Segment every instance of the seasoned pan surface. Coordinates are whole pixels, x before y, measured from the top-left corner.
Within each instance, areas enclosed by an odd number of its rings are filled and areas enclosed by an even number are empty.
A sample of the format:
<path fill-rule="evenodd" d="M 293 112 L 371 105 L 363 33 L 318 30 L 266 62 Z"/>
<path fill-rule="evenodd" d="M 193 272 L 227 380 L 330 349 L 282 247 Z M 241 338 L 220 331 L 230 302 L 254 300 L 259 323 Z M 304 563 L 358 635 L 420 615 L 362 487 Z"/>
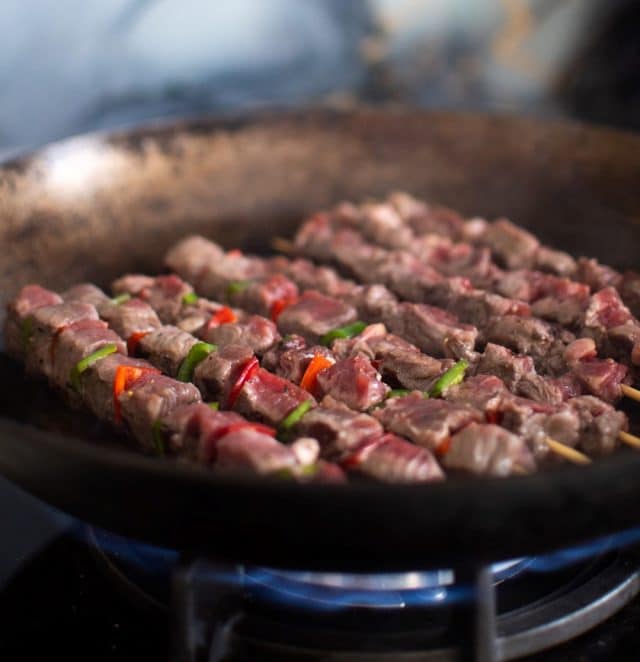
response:
<path fill-rule="evenodd" d="M 545 241 L 576 254 L 593 255 L 618 267 L 636 266 L 640 232 L 640 137 L 572 124 L 460 114 L 365 110 L 351 113 L 319 112 L 184 122 L 114 134 L 95 134 L 59 143 L 0 167 L 0 300 L 3 305 L 25 282 L 40 282 L 56 290 L 85 279 L 104 285 L 124 271 L 157 272 L 163 252 L 174 240 L 190 232 L 201 232 L 227 245 L 265 252 L 273 235 L 288 235 L 305 213 L 345 198 L 358 199 L 400 189 L 455 207 L 468 214 L 508 217 L 536 231 Z M 205 549 L 224 558 L 274 565 L 352 569 L 425 567 L 469 559 L 504 558 L 574 542 L 640 523 L 640 455 L 627 451 L 587 467 L 563 468 L 550 473 L 499 480 L 453 480 L 437 485 L 413 486 L 353 485 L 343 486 L 303 485 L 231 478 L 132 453 L 86 416 L 68 411 L 44 385 L 24 380 L 19 365 L 0 355 L 0 376 L 3 382 L 0 410 L 0 471 L 26 489 L 66 511 L 125 534 L 195 552 Z"/>

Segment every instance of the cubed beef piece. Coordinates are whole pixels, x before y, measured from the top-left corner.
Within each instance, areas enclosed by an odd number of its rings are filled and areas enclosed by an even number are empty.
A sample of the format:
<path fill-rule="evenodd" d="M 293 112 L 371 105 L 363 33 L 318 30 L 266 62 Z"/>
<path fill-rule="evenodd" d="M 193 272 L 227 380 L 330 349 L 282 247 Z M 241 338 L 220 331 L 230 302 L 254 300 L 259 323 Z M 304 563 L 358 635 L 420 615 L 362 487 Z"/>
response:
<path fill-rule="evenodd" d="M 423 304 L 402 303 L 398 307 L 396 314 L 385 322 L 391 331 L 413 343 L 426 353 L 438 356 L 451 356 L 450 341 L 453 339 L 467 351 L 473 350 L 477 336 L 477 329 L 472 326 L 460 323 L 455 316 L 441 309 Z"/>
<path fill-rule="evenodd" d="M 348 407 L 355 410 L 363 411 L 383 401 L 390 390 L 388 386 L 381 381 L 380 375 L 368 359 L 362 356 L 356 356 L 338 361 L 332 366 L 320 372 L 317 377 L 317 384 L 322 395 L 329 395 L 342 402 Z"/>
<path fill-rule="evenodd" d="M 226 403 L 230 393 L 243 368 L 250 360 L 254 359 L 254 355 L 250 348 L 244 345 L 229 345 L 216 352 L 211 353 L 197 365 L 194 371 L 193 382 L 205 396 L 205 400 L 212 400 Z"/>
<path fill-rule="evenodd" d="M 362 218 L 359 229 L 368 240 L 378 245 L 388 248 L 401 248 L 409 246 L 414 238 L 413 231 L 404 221 L 393 206 L 387 203 L 370 203 L 361 206 Z"/>
<path fill-rule="evenodd" d="M 38 285 L 28 285 L 23 287 L 15 298 L 8 304 L 4 330 L 6 347 L 8 353 L 16 357 L 21 357 L 30 341 L 31 333 L 29 327 L 33 324 L 27 320 L 31 313 L 38 308 L 46 306 L 54 306 L 62 303 L 62 298 L 57 294 Z"/>
<path fill-rule="evenodd" d="M 270 436 L 250 427 L 243 427 L 223 436 L 217 441 L 215 465 L 218 469 L 255 474 L 265 475 L 288 471 L 294 473 L 297 465 L 297 460 L 291 449 Z"/>
<path fill-rule="evenodd" d="M 161 326 L 161 322 L 153 308 L 147 303 L 138 298 L 134 298 L 120 304 L 108 303 L 101 306 L 100 311 L 101 316 L 118 335 L 125 339 L 129 339 L 134 333 L 144 333 L 157 329 Z"/>
<path fill-rule="evenodd" d="M 216 244 L 200 236 L 192 236 L 184 239 L 173 246 L 165 256 L 165 265 L 188 281 L 197 284 L 210 265 L 220 262 L 224 254 L 223 250 Z"/>
<path fill-rule="evenodd" d="M 281 302 L 294 302 L 298 296 L 298 289 L 294 282 L 282 274 L 276 274 L 265 279 L 253 282 L 245 288 L 229 297 L 232 304 L 258 314 L 269 317 L 276 313 L 274 306 Z"/>
<path fill-rule="evenodd" d="M 29 323 L 30 333 L 25 336 L 26 343 L 25 362 L 27 371 L 33 374 L 40 374 L 51 377 L 54 369 L 54 360 L 59 344 L 60 336 L 67 327 L 82 321 L 98 322 L 99 326 L 104 329 L 107 323 L 99 322 L 97 311 L 93 305 L 82 303 L 70 302 L 55 305 L 38 307 L 29 314 Z"/>
<path fill-rule="evenodd" d="M 553 329 L 546 323 L 534 318 L 522 317 L 515 315 L 506 315 L 493 318 L 483 332 L 484 337 L 487 342 L 505 346 L 521 354 L 530 355 L 544 355 L 551 346 L 554 340 Z"/>
<path fill-rule="evenodd" d="M 345 407 L 337 406 L 332 402 L 329 407 L 324 403 L 306 413 L 295 428 L 295 433 L 316 438 L 320 444 L 322 457 L 326 458 L 340 459 L 361 446 L 367 440 L 381 436 L 383 431 L 379 422 L 369 415 L 352 411 Z"/>
<path fill-rule="evenodd" d="M 622 396 L 620 385 L 626 381 L 628 370 L 625 366 L 610 359 L 591 359 L 576 363 L 573 368 L 573 372 L 586 393 L 593 395 L 609 403 L 616 403 Z"/>
<path fill-rule="evenodd" d="M 196 338 L 176 327 L 169 325 L 165 325 L 146 334 L 139 342 L 137 346 L 137 352 L 141 357 L 146 359 L 162 372 L 174 377 L 178 374 L 179 368 L 193 346 L 198 342 Z"/>
<path fill-rule="evenodd" d="M 345 301 L 353 306 L 357 311 L 358 317 L 364 321 L 373 323 L 386 318 L 393 314 L 397 304 L 397 298 L 386 286 L 378 284 L 367 285 L 356 286 L 346 295 L 342 297 Z"/>
<path fill-rule="evenodd" d="M 302 403 L 308 400 L 315 404 L 313 397 L 306 391 L 291 382 L 258 367 L 245 383 L 234 405 L 234 409 L 252 419 L 262 421 L 270 425 L 276 426 L 280 424 L 286 416 Z"/>
<path fill-rule="evenodd" d="M 53 364 L 53 368 L 50 376 L 53 383 L 63 388 L 71 387 L 71 375 L 74 368 L 81 360 L 97 351 L 106 345 L 115 345 L 117 353 L 126 354 L 127 349 L 124 341 L 111 330 L 107 328 L 107 324 L 99 320 L 82 320 L 68 325 L 57 335 L 52 344 L 50 354 Z"/>
<path fill-rule="evenodd" d="M 496 425 L 472 423 L 452 437 L 450 445 L 443 459 L 444 466 L 448 469 L 479 475 L 504 477 L 521 470 L 529 471 L 533 469 L 535 464 L 532 456 L 523 440 Z"/>
<path fill-rule="evenodd" d="M 266 318 L 258 315 L 248 316 L 243 322 L 221 324 L 207 329 L 199 335 L 209 343 L 215 344 L 220 348 L 230 344 L 247 345 L 256 355 L 261 356 L 279 341 L 280 335 L 274 323 Z"/>
<path fill-rule="evenodd" d="M 315 291 L 306 291 L 297 302 L 284 309 L 278 319 L 278 327 L 282 333 L 299 334 L 311 343 L 330 331 L 348 324 L 356 320 L 356 313 L 353 307 L 340 301 L 325 296 Z"/>
<path fill-rule="evenodd" d="M 508 392 L 503 381 L 496 376 L 484 374 L 479 374 L 467 378 L 461 383 L 448 389 L 445 396 L 447 401 L 472 407 L 488 414 L 497 410 L 502 399 Z"/>
<path fill-rule="evenodd" d="M 81 377 L 82 397 L 83 401 L 98 419 L 114 423 L 115 419 L 114 400 L 114 381 L 116 372 L 119 366 L 126 366 L 144 369 L 148 369 L 152 366 L 146 361 L 125 356 L 119 353 L 113 353 L 95 362 L 84 371 Z"/>
<path fill-rule="evenodd" d="M 143 449 L 150 450 L 155 448 L 153 430 L 153 426 L 159 419 L 163 419 L 178 406 L 196 403 L 202 401 L 198 390 L 193 384 L 181 382 L 165 376 L 154 373 L 145 373 L 118 396 L 122 417 L 127 424 L 133 435 Z"/>
<path fill-rule="evenodd" d="M 621 274 L 610 267 L 600 264 L 598 260 L 582 257 L 577 260 L 577 267 L 573 277 L 579 281 L 588 284 L 593 292 L 595 292 L 610 287 L 617 288 L 621 282 Z"/>
<path fill-rule="evenodd" d="M 365 444 L 342 462 L 350 471 L 355 471 L 384 482 L 395 483 L 417 483 L 444 480 L 444 474 L 434 456 L 428 449 L 417 446 L 391 433 L 387 433 Z"/>
<path fill-rule="evenodd" d="M 535 265 L 536 269 L 565 277 L 572 277 L 577 268 L 577 264 L 573 257 L 567 253 L 563 251 L 552 249 L 549 246 L 541 245 L 535 257 Z"/>
<path fill-rule="evenodd" d="M 384 406 L 375 410 L 374 415 L 386 429 L 391 431 L 433 451 L 438 449 L 458 430 L 473 421 L 481 422 L 484 418 L 484 413 L 465 405 L 459 405 L 439 399 L 425 399 L 421 393 L 414 393 L 404 397 L 398 397 L 387 400 Z"/>
<path fill-rule="evenodd" d="M 527 268 L 533 267 L 540 244 L 537 238 L 529 232 L 506 219 L 498 219 L 489 225 L 482 239 L 482 243 L 489 247 L 497 262 L 508 269 Z"/>
<path fill-rule="evenodd" d="M 580 421 L 579 448 L 590 456 L 601 456 L 611 453 L 618 444 L 617 438 L 620 431 L 628 428 L 627 416 L 594 396 L 582 396 L 571 399 L 568 403 L 578 415 Z"/>
<path fill-rule="evenodd" d="M 110 298 L 99 288 L 93 284 L 89 283 L 82 283 L 65 290 L 62 294 L 63 301 L 71 301 L 91 304 L 98 309 L 102 317 L 101 307 L 110 303 Z"/>

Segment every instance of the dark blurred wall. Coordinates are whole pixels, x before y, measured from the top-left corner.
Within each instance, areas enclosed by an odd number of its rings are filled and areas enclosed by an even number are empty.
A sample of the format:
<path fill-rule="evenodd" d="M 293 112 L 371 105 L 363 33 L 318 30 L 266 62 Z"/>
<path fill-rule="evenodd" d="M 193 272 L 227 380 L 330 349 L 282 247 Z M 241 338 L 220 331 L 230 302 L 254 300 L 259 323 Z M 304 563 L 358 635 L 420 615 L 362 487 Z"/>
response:
<path fill-rule="evenodd" d="M 458 108 L 573 116 L 621 126 L 638 127 L 640 76 L 640 3 L 591 0 L 219 0 L 1 0 L 0 5 L 1 62 L 0 147 L 32 145 L 76 132 L 128 124 L 152 118 L 270 105 L 337 104 L 396 102 L 443 108 Z"/>

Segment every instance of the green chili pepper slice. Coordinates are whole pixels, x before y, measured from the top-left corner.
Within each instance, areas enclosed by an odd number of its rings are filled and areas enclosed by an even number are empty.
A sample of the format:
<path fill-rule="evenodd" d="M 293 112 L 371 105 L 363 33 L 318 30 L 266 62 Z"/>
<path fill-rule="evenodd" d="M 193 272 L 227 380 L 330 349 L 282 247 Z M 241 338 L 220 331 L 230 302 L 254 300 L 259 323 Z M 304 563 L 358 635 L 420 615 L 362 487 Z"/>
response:
<path fill-rule="evenodd" d="M 296 407 L 284 418 L 280 424 L 280 428 L 285 431 L 291 430 L 313 406 L 311 400 L 305 400 Z"/>
<path fill-rule="evenodd" d="M 227 288 L 227 296 L 231 297 L 242 292 L 243 291 L 248 288 L 252 281 L 248 280 L 241 280 L 239 281 L 234 281 L 230 283 Z"/>
<path fill-rule="evenodd" d="M 218 411 L 220 407 L 219 402 L 209 402 L 211 403 L 207 403 L 208 407 L 213 410 L 216 411 Z"/>
<path fill-rule="evenodd" d="M 185 304 L 194 304 L 198 302 L 199 298 L 199 296 L 194 292 L 189 292 L 182 297 L 182 302 Z"/>
<path fill-rule="evenodd" d="M 115 343 L 110 343 L 105 345 L 96 351 L 79 361 L 72 370 L 70 376 L 70 381 L 73 388 L 79 392 L 81 389 L 80 376 L 90 367 L 95 363 L 109 355 L 117 352 L 118 348 Z"/>
<path fill-rule="evenodd" d="M 465 360 L 460 360 L 440 377 L 433 386 L 429 394 L 432 397 L 439 397 L 448 388 L 463 382 L 465 372 L 468 366 L 468 362 Z"/>
<path fill-rule="evenodd" d="M 325 334 L 321 339 L 321 343 L 326 346 L 330 346 L 333 341 L 340 338 L 351 338 L 361 333 L 367 326 L 365 322 L 358 320 L 348 325 L 334 329 Z"/>
<path fill-rule="evenodd" d="M 110 302 L 116 305 L 119 305 L 128 301 L 132 298 L 130 293 L 123 293 L 111 298 Z"/>
<path fill-rule="evenodd" d="M 212 352 L 217 350 L 217 346 L 215 345 L 204 342 L 198 342 L 192 346 L 187 355 L 181 364 L 178 371 L 177 378 L 180 381 L 187 382 L 191 381 L 195 367 Z"/>
<path fill-rule="evenodd" d="M 22 321 L 21 330 L 21 334 L 20 334 L 22 350 L 26 353 L 32 337 L 33 333 L 33 319 L 29 317 Z"/>
<path fill-rule="evenodd" d="M 152 436 L 154 445 L 157 455 L 164 456 L 165 452 L 163 429 L 162 423 L 160 419 L 157 419 L 152 426 Z"/>

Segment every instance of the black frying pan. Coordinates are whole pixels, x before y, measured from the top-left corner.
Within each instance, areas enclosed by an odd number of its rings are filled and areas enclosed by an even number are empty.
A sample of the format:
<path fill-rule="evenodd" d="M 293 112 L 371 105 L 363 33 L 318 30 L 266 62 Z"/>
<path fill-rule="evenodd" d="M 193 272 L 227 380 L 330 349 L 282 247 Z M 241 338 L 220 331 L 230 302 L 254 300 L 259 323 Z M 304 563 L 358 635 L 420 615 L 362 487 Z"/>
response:
<path fill-rule="evenodd" d="M 572 124 L 468 115 L 369 110 L 350 113 L 315 112 L 240 119 L 185 122 L 115 134 L 90 135 L 56 144 L 0 167 L 0 295 L 3 304 L 25 282 L 36 281 L 58 289 L 84 279 L 104 285 L 124 271 L 158 271 L 162 254 L 172 241 L 189 232 L 202 232 L 229 246 L 266 251 L 271 235 L 287 235 L 305 213 L 344 198 L 359 199 L 402 189 L 477 215 L 505 215 L 537 231 L 546 241 L 577 254 L 592 254 L 619 267 L 634 265 L 640 238 L 640 137 Z M 438 485 L 404 487 L 379 485 L 312 486 L 225 477 L 170 461 L 143 457 L 112 444 L 88 443 L 88 437 L 108 438 L 89 418 L 67 412 L 45 387 L 22 379 L 19 367 L 4 357 L 0 363 L 3 417 L 0 421 L 0 471 L 18 484 L 69 513 L 124 534 L 194 552 L 206 549 L 221 557 L 272 565 L 353 569 L 416 568 L 462 560 L 496 559 L 548 549 L 640 523 L 640 455 L 627 451 L 584 468 L 567 467 L 550 473 L 500 480 L 455 479 Z"/>

